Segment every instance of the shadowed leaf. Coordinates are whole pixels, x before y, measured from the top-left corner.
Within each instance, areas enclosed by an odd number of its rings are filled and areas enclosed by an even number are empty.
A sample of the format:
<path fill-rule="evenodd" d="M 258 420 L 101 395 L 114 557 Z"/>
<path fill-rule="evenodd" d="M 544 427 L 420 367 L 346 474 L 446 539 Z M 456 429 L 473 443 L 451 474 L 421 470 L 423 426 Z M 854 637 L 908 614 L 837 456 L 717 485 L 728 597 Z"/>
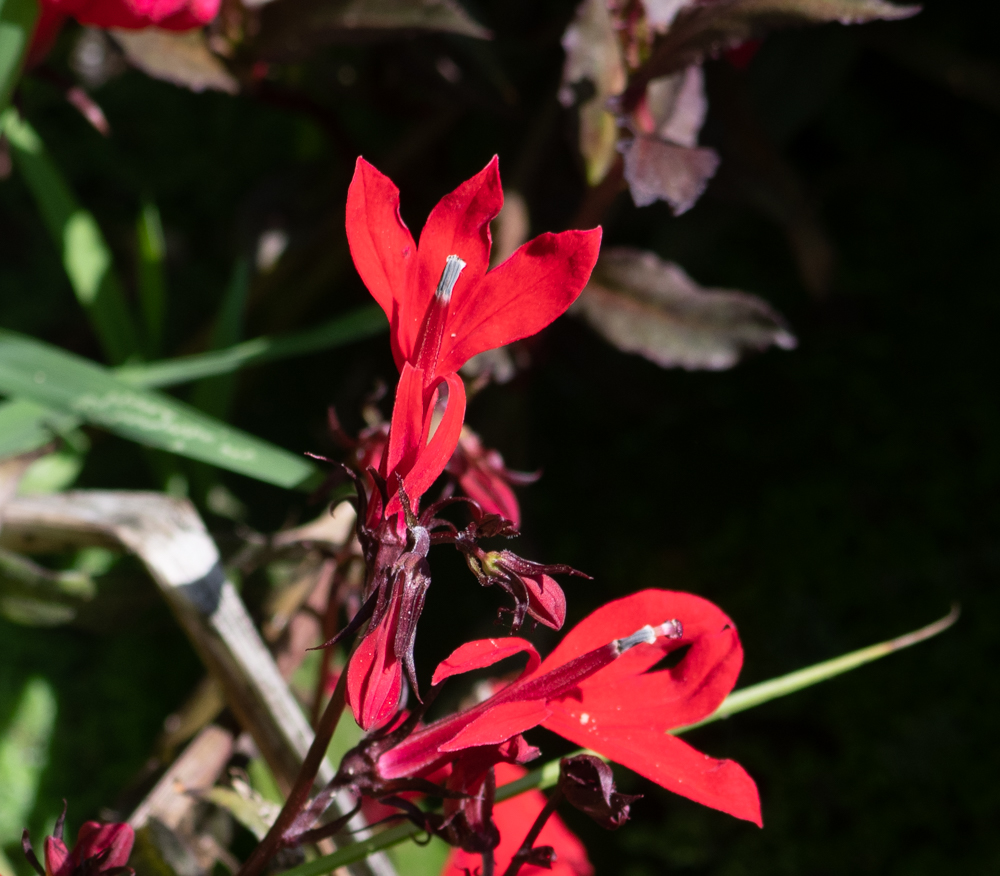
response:
<path fill-rule="evenodd" d="M 658 40 L 652 56 L 646 66 L 634 77 L 624 101 L 626 108 L 638 103 L 649 80 L 700 63 L 708 57 L 715 57 L 722 51 L 763 35 L 770 29 L 812 23 L 838 22 L 842 24 L 858 24 L 878 20 L 896 20 L 911 17 L 921 10 L 916 5 L 899 5 L 881 0 L 718 0 L 708 3 L 696 3 L 691 0 L 679 6 L 666 2 L 652 3 L 658 20 L 671 20 L 667 32 Z"/>
<path fill-rule="evenodd" d="M 61 254 L 63 265 L 77 299 L 86 312 L 106 354 L 113 363 L 122 361 L 138 351 L 138 338 L 114 268 L 110 250 L 93 215 L 81 207 L 32 126 L 21 118 L 14 108 L 8 108 L 0 118 L 0 129 L 8 137 L 16 164 L 35 200 L 44 221 Z"/>
<path fill-rule="evenodd" d="M 122 48 L 129 63 L 149 76 L 199 92 L 209 89 L 235 94 L 240 86 L 222 62 L 209 48 L 203 31 L 196 30 L 180 33 L 150 28 L 139 30 L 115 29 L 109 31 Z"/>
<path fill-rule="evenodd" d="M 1 0 L 0 5 L 0 111 L 6 107 L 17 81 L 38 13 L 38 6 L 35 0 Z"/>
<path fill-rule="evenodd" d="M 278 0 L 267 5 L 262 12 L 262 27 L 257 49 L 261 56 L 273 59 L 289 59 L 303 57 L 318 47 L 332 43 L 356 41 L 359 37 L 380 38 L 407 32 L 433 31 L 453 33 L 479 39 L 490 39 L 491 32 L 473 20 L 456 0 Z"/>
<path fill-rule="evenodd" d="M 796 341 L 781 317 L 766 302 L 752 295 L 732 290 L 705 289 L 699 286 L 677 265 L 660 259 L 653 253 L 623 247 L 604 251 L 591 280 L 574 307 L 599 333 L 621 350 L 640 354 L 662 367 L 680 367 L 690 370 L 719 370 L 732 367 L 748 352 L 762 350 L 772 345 L 785 349 L 795 348 Z"/>

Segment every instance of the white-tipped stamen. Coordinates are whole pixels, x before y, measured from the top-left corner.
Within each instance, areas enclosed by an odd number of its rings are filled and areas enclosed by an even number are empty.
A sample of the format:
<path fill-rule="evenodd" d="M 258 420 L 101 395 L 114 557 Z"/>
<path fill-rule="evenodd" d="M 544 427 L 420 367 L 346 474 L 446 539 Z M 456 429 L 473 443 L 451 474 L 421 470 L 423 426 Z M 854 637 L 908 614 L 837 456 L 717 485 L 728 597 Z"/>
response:
<path fill-rule="evenodd" d="M 650 625 L 646 625 L 629 636 L 618 639 L 614 643 L 617 647 L 620 654 L 639 644 L 652 644 L 660 637 L 675 639 L 683 637 L 683 626 L 679 620 L 672 619 L 654 628 Z"/>
<path fill-rule="evenodd" d="M 656 627 L 654 631 L 658 637 L 664 637 L 672 639 L 678 639 L 683 637 L 684 631 L 683 625 L 680 620 L 675 619 L 671 619 Z"/>
<path fill-rule="evenodd" d="M 450 300 L 455 285 L 462 271 L 466 266 L 466 262 L 456 255 L 448 255 L 445 267 L 441 276 L 436 292 L 436 298 L 443 304 L 447 304 Z"/>

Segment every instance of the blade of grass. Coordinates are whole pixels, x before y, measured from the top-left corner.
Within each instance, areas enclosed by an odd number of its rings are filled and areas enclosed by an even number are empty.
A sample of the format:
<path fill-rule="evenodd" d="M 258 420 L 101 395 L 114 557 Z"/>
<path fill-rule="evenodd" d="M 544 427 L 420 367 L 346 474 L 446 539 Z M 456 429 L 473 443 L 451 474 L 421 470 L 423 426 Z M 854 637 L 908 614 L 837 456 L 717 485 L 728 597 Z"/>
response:
<path fill-rule="evenodd" d="M 153 387 L 173 386 L 212 376 L 228 374 L 252 364 L 258 364 L 329 349 L 382 333 L 389 327 L 381 308 L 374 304 L 358 308 L 313 329 L 276 338 L 262 336 L 220 350 L 155 362 L 123 366 L 116 371 L 119 379 L 134 386 Z"/>
<path fill-rule="evenodd" d="M 22 398 L 0 402 L 0 459 L 37 449 L 50 442 L 55 434 L 60 434 L 77 427 L 80 422 L 78 418 L 45 407 Z"/>
<path fill-rule="evenodd" d="M 29 337 L 0 330 L 0 392 L 27 400 L 83 420 L 141 444 L 162 449 L 287 488 L 297 486 L 314 474 L 314 466 L 302 458 L 205 415 L 166 395 L 130 386 L 117 379 L 113 374 L 95 363 Z"/>
<path fill-rule="evenodd" d="M 116 365 L 138 352 L 138 338 L 117 277 L 114 271 L 111 252 L 93 215 L 81 207 L 48 153 L 40 137 L 31 125 L 20 117 L 15 108 L 9 107 L 0 116 L 0 130 L 7 135 L 16 165 L 33 195 L 49 231 L 61 253 L 63 265 L 77 298 L 87 315 L 109 360 Z"/>
<path fill-rule="evenodd" d="M 214 351 L 230 347 L 241 339 L 243 328 L 243 317 L 251 280 L 250 262 L 241 257 L 236 262 L 210 337 L 210 349 Z M 230 408 L 236 384 L 233 372 L 203 379 L 196 384 L 190 398 L 192 405 L 211 415 L 225 418 Z"/>
<path fill-rule="evenodd" d="M 30 43 L 38 13 L 38 4 L 33 0 L 0 0 L 0 112 L 7 107 L 12 93 L 21 73 L 27 49 Z"/>
<path fill-rule="evenodd" d="M 944 618 L 908 634 L 840 656 L 730 694 L 714 713 L 699 723 L 671 729 L 670 734 L 676 735 L 798 691 L 935 636 L 955 623 L 960 613 L 956 605 Z M 337 868 L 349 865 L 376 851 L 382 850 L 422 833 L 413 823 L 405 823 L 378 833 L 372 837 L 282 872 L 279 876 L 323 876 Z M 547 788 L 555 785 L 559 778 L 561 758 L 557 758 L 517 780 L 497 788 L 495 801 L 500 802 L 530 790 Z M 607 760 L 597 752 L 582 750 L 571 754 L 592 754 Z"/>
<path fill-rule="evenodd" d="M 384 315 L 376 305 L 359 308 L 313 329 L 276 338 L 259 337 L 221 350 L 145 364 L 121 366 L 113 372 L 119 380 L 130 385 L 147 388 L 173 386 L 195 381 L 209 376 L 230 374 L 244 367 L 329 349 L 379 334 L 389 328 Z M 10 443 L 15 452 L 22 452 L 42 446 L 53 438 L 53 433 L 48 424 L 55 422 L 62 424 L 56 432 L 74 428 L 81 421 L 31 402 L 25 402 L 26 408 L 17 400 L 0 404 L 0 457 Z M 18 422 L 18 431 L 7 432 L 4 424 Z M 29 410 L 35 411 L 34 426 L 28 425 L 27 414 Z M 5 405 L 19 404 L 15 412 L 4 414 Z M 4 416 L 13 417 L 9 422 Z"/>
<path fill-rule="evenodd" d="M 166 285 L 164 271 L 165 244 L 159 211 L 155 203 L 148 201 L 143 205 L 138 217 L 136 231 L 139 259 L 137 283 L 139 300 L 144 323 L 147 355 L 152 358 L 160 354 L 162 347 L 164 322 L 166 306 Z"/>

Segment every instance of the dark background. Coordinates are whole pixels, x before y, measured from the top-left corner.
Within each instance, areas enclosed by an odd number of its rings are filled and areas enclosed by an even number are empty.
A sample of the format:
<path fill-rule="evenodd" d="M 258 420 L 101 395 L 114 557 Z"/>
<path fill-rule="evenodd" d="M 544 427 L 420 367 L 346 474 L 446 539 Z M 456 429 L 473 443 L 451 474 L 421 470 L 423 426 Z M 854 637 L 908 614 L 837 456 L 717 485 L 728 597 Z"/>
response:
<path fill-rule="evenodd" d="M 747 654 L 741 684 L 753 683 L 920 626 L 961 602 L 962 620 L 941 637 L 843 677 L 692 734 L 689 741 L 710 754 L 736 758 L 760 784 L 765 824 L 762 830 L 635 782 L 624 783 L 647 793 L 629 826 L 605 837 L 578 821 L 599 874 L 991 873 L 1000 866 L 997 754 L 1000 423 L 996 405 L 997 233 L 1000 228 L 1000 66 L 993 66 L 999 13 L 987 4 L 937 0 L 912 21 L 849 28 L 837 25 L 772 34 L 743 75 L 716 61 L 708 65 L 712 113 L 702 140 L 723 150 L 723 170 L 698 206 L 677 220 L 661 205 L 637 210 L 623 193 L 604 218 L 606 242 L 640 245 L 681 263 L 700 283 L 755 291 L 786 315 L 801 342 L 794 352 L 768 352 L 721 374 L 668 371 L 613 349 L 573 318 L 563 319 L 530 346 L 534 368 L 508 386 L 490 388 L 470 407 L 469 420 L 514 468 L 545 469 L 541 482 L 522 491 L 525 556 L 583 568 L 595 580 L 567 583 L 571 622 L 608 599 L 650 586 L 689 590 L 717 601 L 738 623 Z M 435 201 L 499 152 L 505 183 L 527 193 L 535 233 L 566 226 L 584 194 L 570 118 L 553 104 L 562 62 L 559 40 L 572 3 L 508 2 L 465 4 L 497 37 L 491 44 L 433 34 L 379 45 L 332 46 L 284 71 L 307 102 L 292 107 L 281 83 L 255 98 L 192 94 L 131 71 L 94 92 L 115 132 L 103 140 L 37 76 L 23 87 L 23 107 L 85 204 L 95 212 L 128 278 L 134 264 L 133 228 L 141 197 L 159 203 L 169 244 L 169 354 L 199 350 L 233 263 L 269 222 L 290 228 L 293 245 L 274 276 L 255 285 L 246 336 L 311 326 L 367 299 L 346 255 L 342 206 L 355 155 L 363 154 L 398 182 L 406 221 L 416 230 Z M 165 715 L 177 707 L 199 677 L 198 663 L 164 609 L 153 601 L 106 633 L 28 629 L 0 620 L 0 727 L 27 677 L 41 673 L 56 686 L 59 709 L 55 738 L 34 820 L 36 831 L 68 796 L 76 822 L 112 804 L 141 768 Z M 329 451 L 324 409 L 333 401 L 351 429 L 360 426 L 359 405 L 375 380 L 395 377 L 385 336 L 349 348 L 259 368 L 243 374 L 231 421 L 291 449 Z M 101 358 L 26 189 L 16 175 L 0 184 L 0 324 Z M 803 213 L 768 209 L 742 176 L 732 121 L 715 109 L 738 88 L 837 258 L 825 295 L 804 285 L 788 231 Z M 488 631 L 496 600 L 444 554 L 421 627 L 417 653 L 424 673 L 482 617 L 474 633 Z M 141 451 L 95 432 L 82 486 L 157 488 Z M 226 476 L 262 531 L 314 514 L 301 495 Z M 434 68 L 442 54 L 458 63 L 464 78 L 451 85 Z M 63 69 L 73 33 L 66 33 L 51 63 Z"/>

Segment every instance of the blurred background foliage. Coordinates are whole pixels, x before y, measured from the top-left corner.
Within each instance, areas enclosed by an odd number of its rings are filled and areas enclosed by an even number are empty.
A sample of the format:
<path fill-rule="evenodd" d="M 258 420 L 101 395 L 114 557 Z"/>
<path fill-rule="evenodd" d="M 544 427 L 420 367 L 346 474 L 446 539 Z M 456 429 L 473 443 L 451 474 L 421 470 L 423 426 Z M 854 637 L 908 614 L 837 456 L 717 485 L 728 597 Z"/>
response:
<path fill-rule="evenodd" d="M 513 468 L 545 471 L 539 483 L 521 490 L 525 555 L 575 565 L 595 577 L 567 584 L 571 623 L 611 597 L 650 587 L 690 590 L 717 601 L 738 623 L 746 650 L 745 685 L 922 625 L 960 601 L 960 625 L 939 639 L 833 682 L 696 732 L 699 749 L 737 759 L 760 782 L 764 831 L 623 778 L 625 789 L 645 792 L 626 830 L 599 836 L 567 814 L 584 836 L 598 872 L 735 874 L 992 872 L 999 867 L 997 794 L 1000 436 L 993 335 L 1000 316 L 994 249 L 1000 220 L 1000 69 L 994 44 L 1000 11 L 980 2 L 932 0 L 914 20 L 852 28 L 835 25 L 771 34 L 743 73 L 718 60 L 705 65 L 710 111 L 701 141 L 720 150 L 722 167 L 696 208 L 676 219 L 663 202 L 640 209 L 620 193 L 603 216 L 606 244 L 640 246 L 681 264 L 701 284 L 754 291 L 783 313 L 799 338 L 798 350 L 767 352 L 723 373 L 668 371 L 608 346 L 580 320 L 563 319 L 527 348 L 533 367 L 507 385 L 488 387 L 470 406 L 469 421 Z M 586 190 L 571 117 L 555 100 L 564 58 L 559 41 L 574 9 L 566 0 L 479 0 L 464 7 L 495 35 L 489 43 L 440 32 L 326 47 L 277 65 L 244 94 L 194 93 L 122 68 L 92 91 L 112 128 L 106 138 L 88 124 L 46 75 L 28 75 L 18 105 L 108 240 L 128 301 L 137 302 L 145 263 L 136 221 L 155 204 L 162 227 L 165 304 L 158 353 L 176 355 L 314 327 L 370 301 L 350 263 L 343 230 L 344 194 L 358 153 L 392 176 L 403 192 L 403 218 L 416 230 L 439 197 L 499 153 L 505 186 L 526 194 L 534 233 L 570 224 Z M 40 836 L 68 797 L 73 825 L 126 805 L 167 715 L 178 707 L 200 678 L 199 663 L 148 582 L 122 562 L 97 618 L 51 629 L 0 622 L 0 845 L 13 859 L 22 821 Z M 247 368 L 223 390 L 205 383 L 177 388 L 176 395 L 290 451 L 334 452 L 325 421 L 330 403 L 354 432 L 365 396 L 395 374 L 385 335 L 344 347 Z M 320 513 L 306 495 L 214 470 L 87 428 L 76 435 L 89 444 L 77 486 L 190 492 L 225 552 L 247 528 L 266 532 Z M 0 324 L 101 362 L 103 357 L 21 174 L 0 182 Z M 491 616 L 495 596 L 474 586 L 457 558 L 439 558 L 416 652 L 423 673 L 470 632 L 464 618 Z M 81 30 L 65 30 L 45 68 L 67 76 Z M 240 261 L 255 267 L 245 294 L 227 293 Z M 259 575 L 243 582 L 246 601 L 258 607 L 268 585 Z M 266 231 L 282 255 L 272 267 L 260 245 Z"/>

